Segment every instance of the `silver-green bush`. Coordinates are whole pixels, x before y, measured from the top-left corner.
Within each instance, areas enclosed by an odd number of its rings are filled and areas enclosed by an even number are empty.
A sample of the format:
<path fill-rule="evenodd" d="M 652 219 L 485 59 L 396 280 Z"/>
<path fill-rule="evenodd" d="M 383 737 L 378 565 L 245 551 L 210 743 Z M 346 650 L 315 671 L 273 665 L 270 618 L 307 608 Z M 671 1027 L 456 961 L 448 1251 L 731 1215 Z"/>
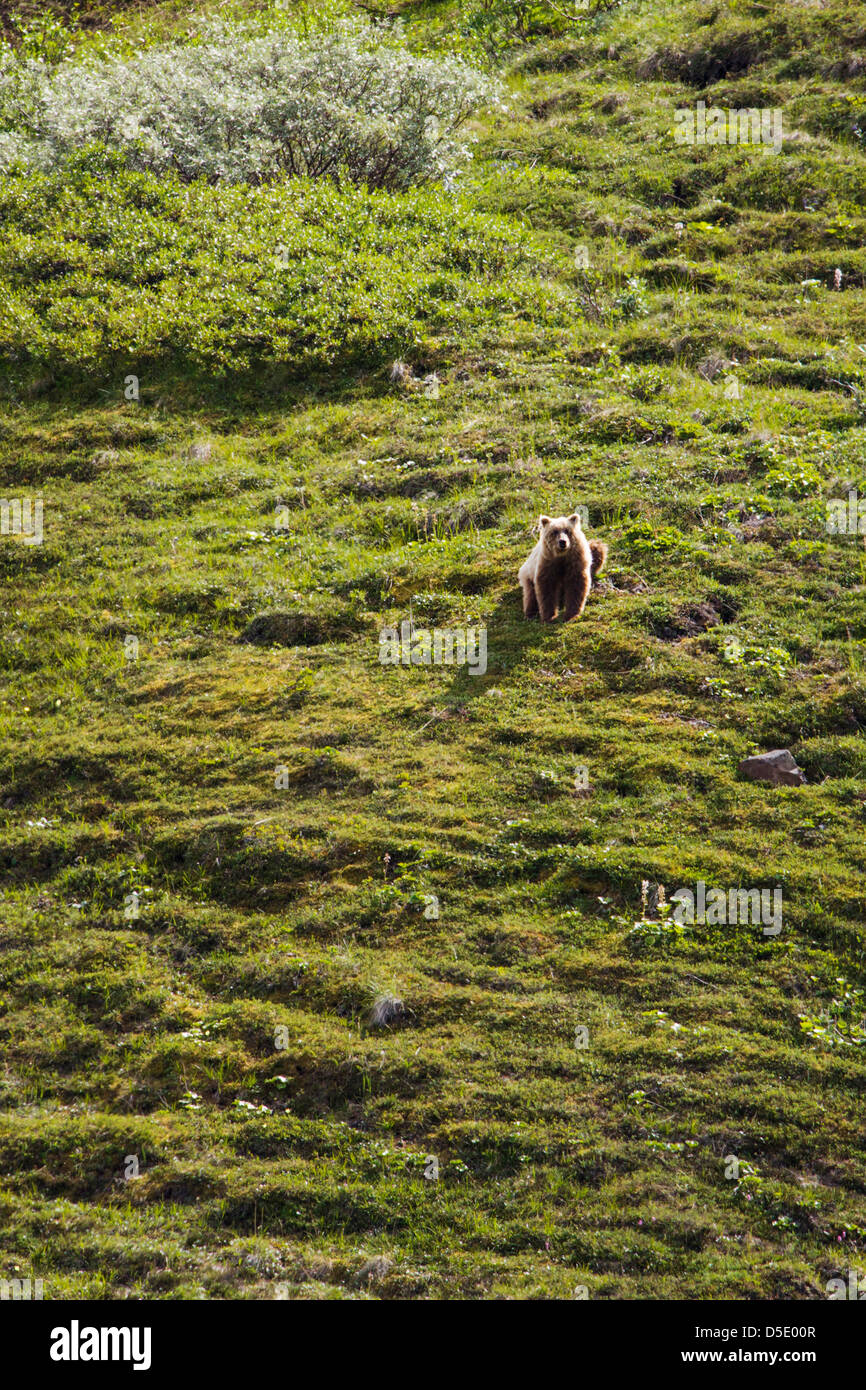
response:
<path fill-rule="evenodd" d="M 480 105 L 499 99 L 491 79 L 457 58 L 420 58 L 379 26 L 350 20 L 333 31 L 304 38 L 285 28 L 259 33 L 219 23 L 206 26 L 194 41 L 150 49 L 129 59 L 68 59 L 52 67 L 34 58 L 17 58 L 7 50 L 0 61 L 0 168 L 17 162 L 49 169 L 74 150 L 98 141 L 124 153 L 132 166 L 157 171 L 173 168 L 183 179 L 257 183 L 292 175 L 327 177 L 391 189 L 452 177 L 469 156 L 460 129 Z"/>

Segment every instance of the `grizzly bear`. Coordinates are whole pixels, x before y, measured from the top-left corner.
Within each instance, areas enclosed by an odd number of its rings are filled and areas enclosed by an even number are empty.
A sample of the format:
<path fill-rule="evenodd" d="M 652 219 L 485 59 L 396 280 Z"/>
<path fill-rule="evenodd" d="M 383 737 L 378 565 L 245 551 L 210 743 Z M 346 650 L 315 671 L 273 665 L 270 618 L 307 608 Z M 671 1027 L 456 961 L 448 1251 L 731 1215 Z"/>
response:
<path fill-rule="evenodd" d="M 582 614 L 593 581 L 603 568 L 607 555 L 607 545 L 597 540 L 588 541 L 583 532 L 579 513 L 553 518 L 542 514 L 539 519 L 540 540 L 520 569 L 518 577 L 522 587 L 524 616 L 530 618 L 539 615 L 542 622 L 552 621 L 558 610 L 564 610 L 564 619 L 569 620 Z"/>

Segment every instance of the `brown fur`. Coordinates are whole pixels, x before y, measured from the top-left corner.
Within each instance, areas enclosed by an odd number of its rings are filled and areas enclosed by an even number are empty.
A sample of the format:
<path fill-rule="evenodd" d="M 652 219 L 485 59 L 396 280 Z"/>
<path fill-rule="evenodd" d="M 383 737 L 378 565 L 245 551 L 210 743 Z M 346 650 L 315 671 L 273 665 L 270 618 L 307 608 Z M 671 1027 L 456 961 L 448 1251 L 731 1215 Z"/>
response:
<path fill-rule="evenodd" d="M 567 621 L 582 614 L 593 581 L 603 568 L 607 555 L 607 546 L 598 540 L 588 541 L 583 532 L 579 515 L 575 513 L 567 517 L 551 518 L 543 514 L 539 520 L 540 540 L 519 571 L 519 578 L 523 593 L 524 617 L 531 618 L 538 615 L 543 622 L 551 621 L 561 611 Z"/>

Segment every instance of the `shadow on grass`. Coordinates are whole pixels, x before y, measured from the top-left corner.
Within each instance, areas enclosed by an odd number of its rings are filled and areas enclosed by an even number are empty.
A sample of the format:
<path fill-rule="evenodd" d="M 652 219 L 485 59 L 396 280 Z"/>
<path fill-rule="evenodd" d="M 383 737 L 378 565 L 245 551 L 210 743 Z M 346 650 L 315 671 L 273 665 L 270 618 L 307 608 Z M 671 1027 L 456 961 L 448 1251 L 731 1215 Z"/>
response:
<path fill-rule="evenodd" d="M 448 693 L 449 702 L 463 705 L 497 685 L 498 681 L 509 676 L 522 665 L 528 653 L 554 651 L 565 623 L 561 617 L 545 625 L 538 618 L 528 619 L 523 617 L 521 595 L 518 588 L 501 598 L 496 608 L 485 624 L 487 631 L 487 669 L 485 673 L 472 674 L 468 665 L 457 668 Z M 581 622 L 578 618 L 571 623 L 576 627 Z"/>
<path fill-rule="evenodd" d="M 128 405 L 124 398 L 126 374 L 134 370 L 140 381 L 136 407 L 144 412 L 158 408 L 163 415 L 203 412 L 223 419 L 222 426 L 227 429 L 253 415 L 281 414 L 313 405 L 349 403 L 380 398 L 395 393 L 386 373 L 386 356 L 377 362 L 351 360 L 330 369 L 312 367 L 307 371 L 271 363 L 221 376 L 194 370 L 174 371 L 162 364 L 139 364 L 137 371 L 126 359 L 92 374 L 69 370 L 46 369 L 16 377 L 7 372 L 0 373 L 0 402 L 5 406 L 38 406 L 48 420 L 55 413 L 65 416 L 75 410 L 102 408 L 110 410 Z"/>

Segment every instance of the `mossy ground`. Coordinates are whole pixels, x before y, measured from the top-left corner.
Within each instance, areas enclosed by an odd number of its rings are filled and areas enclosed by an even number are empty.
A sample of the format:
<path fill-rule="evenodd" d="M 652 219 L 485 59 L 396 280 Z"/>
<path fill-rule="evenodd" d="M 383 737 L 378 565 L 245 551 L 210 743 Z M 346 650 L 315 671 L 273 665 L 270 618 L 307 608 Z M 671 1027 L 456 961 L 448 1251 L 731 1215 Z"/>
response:
<path fill-rule="evenodd" d="M 866 86 L 839 64 L 866 43 L 858 6 L 628 7 L 570 37 L 541 36 L 509 57 L 510 113 L 484 122 L 465 204 L 524 224 L 551 279 L 550 306 L 469 315 L 458 333 L 432 330 L 405 353 L 416 374 L 438 373 L 439 395 L 389 380 L 387 356 L 299 379 L 276 368 L 211 381 L 157 362 L 136 403 L 123 400 L 123 375 L 32 386 L 6 401 L 0 439 L 3 496 L 44 495 L 45 544 L 29 547 L 3 536 L 0 1038 L 0 1274 L 43 1276 L 46 1297 L 489 1297 L 698 1299 L 823 1297 L 826 1280 L 866 1261 L 862 1045 L 828 1046 L 800 1024 L 864 983 L 866 556 L 861 539 L 826 534 L 825 499 L 866 493 L 865 157 L 861 138 L 821 117 Z M 516 577 L 537 514 L 581 505 L 610 548 L 610 567 L 579 622 L 543 627 L 522 621 Z M 773 939 L 754 926 L 710 926 L 661 942 L 630 937 L 643 882 L 783 888 L 784 929 Z M 781 151 L 675 147 L 672 110 L 698 101 L 782 106 L 798 136 Z M 488 673 L 381 666 L 378 629 L 410 616 L 421 625 L 488 627 Z M 788 745 L 810 777 L 806 787 L 774 789 L 737 780 L 743 755 Z M 294 615 L 294 646 L 239 642 L 251 618 L 276 609 Z M 419 42 L 449 29 L 447 5 L 406 10 Z M 406 1008 L 389 1030 L 369 1026 L 372 1002 L 391 992 Z"/>

